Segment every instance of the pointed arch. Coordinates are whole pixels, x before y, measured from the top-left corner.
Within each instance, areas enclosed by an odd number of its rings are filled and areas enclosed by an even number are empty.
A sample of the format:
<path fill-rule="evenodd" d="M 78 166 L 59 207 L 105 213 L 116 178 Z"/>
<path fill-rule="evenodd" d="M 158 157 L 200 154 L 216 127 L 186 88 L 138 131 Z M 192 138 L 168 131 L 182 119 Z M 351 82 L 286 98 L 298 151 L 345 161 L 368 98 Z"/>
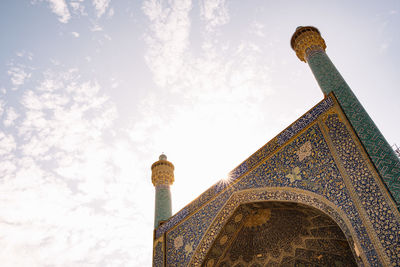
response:
<path fill-rule="evenodd" d="M 251 189 L 235 192 L 225 204 L 220 211 L 206 232 L 199 244 L 191 259 L 190 266 L 200 266 L 204 261 L 209 250 L 215 242 L 218 235 L 225 225 L 229 218 L 231 218 L 235 211 L 240 205 L 258 202 L 290 202 L 297 203 L 317 209 L 333 220 L 340 228 L 344 234 L 358 263 L 364 262 L 368 262 L 365 256 L 366 251 L 364 251 L 355 231 L 348 217 L 342 212 L 338 206 L 321 196 L 305 190 L 285 187 L 270 187 L 264 188 Z"/>

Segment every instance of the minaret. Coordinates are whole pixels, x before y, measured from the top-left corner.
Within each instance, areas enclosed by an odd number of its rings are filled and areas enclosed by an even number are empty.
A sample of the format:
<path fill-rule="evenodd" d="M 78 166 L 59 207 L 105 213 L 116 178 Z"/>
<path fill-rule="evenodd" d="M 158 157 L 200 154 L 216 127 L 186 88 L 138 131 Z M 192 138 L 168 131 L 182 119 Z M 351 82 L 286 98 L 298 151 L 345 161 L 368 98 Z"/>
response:
<path fill-rule="evenodd" d="M 158 227 L 160 223 L 170 218 L 172 213 L 171 204 L 171 197 L 170 186 L 174 181 L 174 166 L 171 162 L 167 161 L 167 156 L 163 154 L 159 155 L 159 160 L 152 164 L 151 168 L 152 172 L 152 182 L 155 187 L 155 211 L 154 228 Z"/>
<path fill-rule="evenodd" d="M 400 203 L 400 162 L 393 150 L 347 84 L 325 52 L 326 46 L 325 42 L 317 28 L 310 26 L 302 27 L 297 28 L 291 39 L 291 46 L 300 60 L 308 63 L 320 87 L 325 95 L 333 92 L 344 112 L 384 181 L 391 194 L 398 206 Z"/>

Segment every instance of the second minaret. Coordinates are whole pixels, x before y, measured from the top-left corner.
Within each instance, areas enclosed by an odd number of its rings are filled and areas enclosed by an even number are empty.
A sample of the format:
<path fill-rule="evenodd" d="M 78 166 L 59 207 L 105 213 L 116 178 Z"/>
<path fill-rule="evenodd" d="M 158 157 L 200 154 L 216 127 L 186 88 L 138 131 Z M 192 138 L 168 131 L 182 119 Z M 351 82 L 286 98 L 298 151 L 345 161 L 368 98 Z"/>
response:
<path fill-rule="evenodd" d="M 152 172 L 152 182 L 155 187 L 155 209 L 154 228 L 156 228 L 164 221 L 165 221 L 171 217 L 172 211 L 170 185 L 172 185 L 174 181 L 174 166 L 171 162 L 167 161 L 167 155 L 161 154 L 158 161 L 152 164 L 151 168 Z"/>

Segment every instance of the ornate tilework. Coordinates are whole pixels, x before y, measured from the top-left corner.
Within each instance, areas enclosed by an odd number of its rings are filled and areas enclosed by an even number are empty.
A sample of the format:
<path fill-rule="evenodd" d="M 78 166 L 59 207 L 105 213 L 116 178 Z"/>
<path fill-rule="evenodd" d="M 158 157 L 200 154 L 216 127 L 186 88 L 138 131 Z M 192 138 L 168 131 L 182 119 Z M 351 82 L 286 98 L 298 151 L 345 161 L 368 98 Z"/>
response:
<path fill-rule="evenodd" d="M 314 107 L 308 112 L 283 131 L 251 156 L 236 168 L 230 172 L 229 177 L 232 182 L 237 179 L 254 167 L 284 144 L 289 139 L 312 123 L 318 116 L 332 107 L 334 102 L 330 96 L 328 96 Z M 169 220 L 158 228 L 156 231 L 156 238 L 160 237 L 163 233 L 167 231 L 177 224 L 181 220 L 196 210 L 224 189 L 226 188 L 227 184 L 225 183 L 216 183 L 191 203 L 185 207 Z"/>
<path fill-rule="evenodd" d="M 206 230 L 205 225 L 209 225 L 216 216 L 222 206 L 221 204 L 226 202 L 232 192 L 232 188 L 221 194 L 216 198 L 207 204 L 201 209 L 185 220 L 173 229 L 172 231 L 168 232 L 166 242 L 167 260 L 167 264 L 175 265 L 180 262 L 180 266 L 187 266 L 188 263 L 194 251 L 198 245 Z M 182 240 L 182 245 L 177 247 L 176 244 L 178 239 Z"/>
<path fill-rule="evenodd" d="M 384 191 L 380 189 L 378 184 L 375 180 L 370 170 L 362 158 L 361 154 L 344 124 L 340 120 L 338 114 L 330 114 L 324 121 L 332 141 L 345 170 L 352 183 L 354 190 L 358 197 L 361 204 L 370 220 L 372 226 L 385 251 L 393 266 L 400 266 L 400 259 L 399 255 L 400 249 L 400 219 L 397 213 L 393 213 L 391 209 L 387 209 L 389 199 L 384 196 Z"/>
<path fill-rule="evenodd" d="M 399 211 L 386 195 L 386 191 L 363 149 L 357 142 L 356 136 L 352 136 L 350 127 L 333 97 L 329 96 L 334 107 L 326 108 L 318 115 L 310 116 L 308 124 L 303 122 L 304 127 L 291 127 L 283 144 L 279 144 L 279 135 L 248 159 L 232 172 L 233 182 L 226 186 L 215 185 L 165 223 L 159 227 L 160 234 L 166 233 L 167 266 L 183 266 L 201 264 L 208 250 L 232 214 L 241 204 L 262 201 L 287 201 L 305 204 L 321 210 L 328 215 L 340 226 L 346 237 L 354 240 L 363 262 L 373 266 L 398 264 L 400 226 Z"/>
<path fill-rule="evenodd" d="M 155 214 L 154 227 L 156 228 L 159 224 L 159 223 L 168 219 L 171 217 L 172 210 L 171 207 L 171 194 L 170 190 L 169 185 L 158 185 L 156 186 L 155 187 L 155 191 L 156 195 L 155 198 Z"/>
<path fill-rule="evenodd" d="M 162 241 L 157 241 L 154 249 L 153 264 L 154 267 L 160 267 L 164 266 L 164 255 L 162 245 Z"/>
<path fill-rule="evenodd" d="M 207 202 L 212 198 L 216 196 L 221 191 L 226 188 L 227 184 L 225 183 L 218 183 L 213 186 L 203 193 L 196 199 L 193 202 L 186 206 L 176 214 L 170 219 L 159 227 L 156 231 L 155 239 L 156 238 L 157 238 L 177 224 L 182 220 L 188 215 L 196 210 L 202 205 Z"/>
<path fill-rule="evenodd" d="M 320 50 L 308 55 L 307 61 L 324 94 L 327 95 L 333 91 L 346 115 L 361 141 L 392 195 L 398 206 L 400 205 L 400 162 L 395 153 L 363 107 L 324 51 Z"/>
<path fill-rule="evenodd" d="M 289 191 L 284 188 L 260 188 L 236 192 L 229 200 L 219 214 L 219 220 L 215 220 L 209 228 L 207 233 L 193 256 L 190 266 L 197 266 L 201 264 L 210 248 L 215 241 L 218 235 L 210 233 L 219 233 L 228 220 L 239 206 L 239 205 L 247 203 L 256 203 L 262 201 L 280 201 L 301 203 L 319 209 L 331 217 L 340 227 L 347 238 L 352 235 L 356 236 L 356 234 L 348 228 L 349 223 L 346 217 L 341 214 L 328 204 L 329 202 L 319 197 L 315 194 L 311 194 L 306 191 L 296 190 Z M 373 265 L 379 265 L 379 261 L 375 252 L 372 248 L 369 258 L 367 259 L 362 256 L 364 261 L 367 261 Z M 363 265 L 361 261 L 358 261 L 359 266 Z"/>
<path fill-rule="evenodd" d="M 166 222 L 159 226 L 156 230 L 155 238 L 159 238 L 161 235 L 174 226 L 184 219 L 189 213 L 187 207 L 184 208 L 174 215 Z"/>
<path fill-rule="evenodd" d="M 291 138 L 302 130 L 308 125 L 312 122 L 320 115 L 331 107 L 333 106 L 333 101 L 331 97 L 327 97 L 327 98 L 320 102 L 320 103 L 295 122 L 280 134 L 278 136 L 278 143 L 281 145 L 288 141 Z"/>
<path fill-rule="evenodd" d="M 357 266 L 349 242 L 337 224 L 324 213 L 316 209 L 296 203 L 288 202 L 276 202 L 268 201 L 248 204 L 243 204 L 238 207 L 220 232 L 212 246 L 208 251 L 206 258 L 203 262 L 203 266 L 219 266 L 223 263 L 229 266 L 234 266 L 240 263 L 246 266 L 258 265 L 263 266 L 271 266 L 272 261 L 281 266 L 295 266 L 305 260 L 308 262 L 307 266 Z"/>

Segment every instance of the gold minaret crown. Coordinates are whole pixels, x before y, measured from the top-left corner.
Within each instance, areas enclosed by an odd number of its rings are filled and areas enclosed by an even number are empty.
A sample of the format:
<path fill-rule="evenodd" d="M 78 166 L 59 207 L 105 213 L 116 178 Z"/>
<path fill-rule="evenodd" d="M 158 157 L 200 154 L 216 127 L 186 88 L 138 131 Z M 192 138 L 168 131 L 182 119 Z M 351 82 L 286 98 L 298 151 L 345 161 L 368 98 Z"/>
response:
<path fill-rule="evenodd" d="M 171 185 L 174 181 L 174 165 L 170 162 L 167 160 L 167 156 L 165 154 L 161 154 L 158 161 L 154 162 L 151 167 L 152 173 L 152 182 L 154 186 L 163 185 Z"/>
<path fill-rule="evenodd" d="M 296 28 L 296 30 L 291 39 L 291 45 L 292 49 L 296 52 L 297 57 L 302 61 L 306 62 L 307 53 L 311 52 L 315 50 L 321 50 L 321 49 L 325 51 L 326 47 L 325 41 L 322 37 L 318 29 L 312 26 L 301 26 Z"/>

